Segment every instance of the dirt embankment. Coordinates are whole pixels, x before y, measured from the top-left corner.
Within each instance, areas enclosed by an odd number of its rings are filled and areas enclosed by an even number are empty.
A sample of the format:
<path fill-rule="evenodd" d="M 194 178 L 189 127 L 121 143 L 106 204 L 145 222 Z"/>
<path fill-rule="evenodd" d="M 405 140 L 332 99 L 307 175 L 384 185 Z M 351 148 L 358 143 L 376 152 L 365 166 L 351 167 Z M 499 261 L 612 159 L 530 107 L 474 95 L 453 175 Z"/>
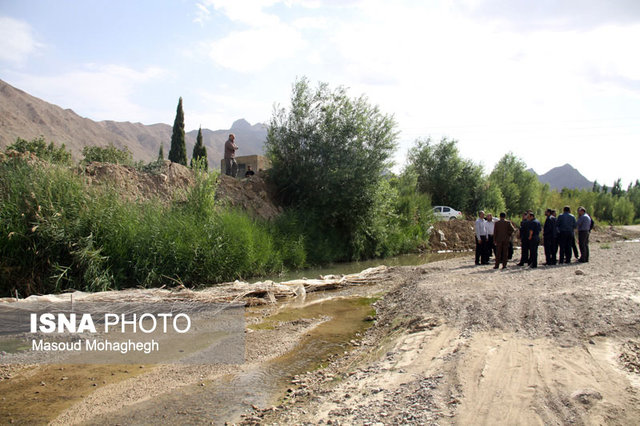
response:
<path fill-rule="evenodd" d="M 289 398 L 276 410 L 257 411 L 247 418 L 247 423 L 388 424 L 605 424 L 635 425 L 640 417 L 640 297 L 640 271 L 636 265 L 640 255 L 640 243 L 634 242 L 592 243 L 590 263 L 529 269 L 517 267 L 513 261 L 506 270 L 495 270 L 490 266 L 474 266 L 472 258 L 458 258 L 412 268 L 396 269 L 405 279 L 377 303 L 377 323 L 352 352 L 329 363 L 326 369 L 294 378 Z"/>
<path fill-rule="evenodd" d="M 131 200 L 147 200 L 155 197 L 165 201 L 173 199 L 183 199 L 189 187 L 193 185 L 195 180 L 192 170 L 182 165 L 166 160 L 148 172 L 140 171 L 132 167 L 107 163 L 92 162 L 80 170 L 92 185 L 107 185 L 112 187 L 125 198 Z M 242 209 L 255 217 L 267 220 L 273 219 L 282 212 L 282 208 L 275 200 L 275 190 L 259 174 L 250 178 L 236 179 L 221 174 L 217 179 L 216 199 L 220 204 Z"/>

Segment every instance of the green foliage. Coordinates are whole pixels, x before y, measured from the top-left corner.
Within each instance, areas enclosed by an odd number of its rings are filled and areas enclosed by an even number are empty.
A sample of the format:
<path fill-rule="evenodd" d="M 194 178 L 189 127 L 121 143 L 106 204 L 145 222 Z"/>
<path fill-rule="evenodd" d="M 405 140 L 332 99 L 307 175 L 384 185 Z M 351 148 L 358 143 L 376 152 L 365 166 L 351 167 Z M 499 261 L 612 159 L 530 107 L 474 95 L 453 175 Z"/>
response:
<path fill-rule="evenodd" d="M 194 167 L 194 164 L 200 162 L 200 167 L 204 168 L 204 170 L 208 170 L 208 162 L 206 148 L 203 143 L 202 131 L 200 127 L 197 136 L 196 144 L 194 145 L 191 162 L 191 167 Z"/>
<path fill-rule="evenodd" d="M 433 144 L 431 138 L 417 140 L 414 147 L 409 151 L 408 160 L 408 166 L 417 176 L 417 182 L 420 192 L 429 194 L 434 205 L 446 205 L 468 212 L 473 212 L 479 208 L 482 201 L 482 190 L 485 180 L 481 166 L 475 165 L 472 161 L 461 158 L 457 148 L 457 141 L 444 138 L 437 144 Z"/>
<path fill-rule="evenodd" d="M 270 124 L 265 148 L 273 166 L 269 175 L 277 187 L 285 205 L 308 211 L 329 235 L 334 232 L 347 242 L 346 259 L 373 255 L 371 243 L 362 243 L 365 239 L 375 238 L 373 229 L 379 194 L 383 178 L 383 172 L 389 165 L 389 159 L 394 149 L 396 140 L 395 123 L 392 117 L 382 114 L 377 107 L 370 105 L 364 97 L 352 99 L 348 97 L 345 89 L 341 87 L 332 91 L 326 84 L 319 84 L 315 90 L 310 87 L 307 79 L 302 78 L 294 84 L 289 111 L 283 108 L 275 110 Z"/>
<path fill-rule="evenodd" d="M 173 162 L 187 166 L 187 158 L 186 149 L 184 116 L 182 98 L 180 96 L 174 122 L 169 154 L 168 159 Z"/>
<path fill-rule="evenodd" d="M 164 159 L 164 154 L 163 143 L 161 143 L 160 146 L 158 154 L 157 161 L 163 161 Z"/>
<path fill-rule="evenodd" d="M 511 153 L 508 153 L 497 163 L 489 177 L 490 184 L 497 186 L 502 194 L 506 207 L 506 212 L 508 216 L 517 217 L 524 211 L 531 209 L 540 215 L 543 209 L 539 195 L 541 189 L 541 185 L 536 176 L 532 173 L 526 170 L 526 164 L 520 159 Z"/>
<path fill-rule="evenodd" d="M 620 197 L 615 200 L 612 213 L 613 217 L 613 223 L 624 224 L 631 224 L 636 214 L 633 203 L 627 198 Z"/>
<path fill-rule="evenodd" d="M 489 213 L 492 213 L 494 217 L 499 217 L 500 212 L 506 212 L 506 204 L 501 191 L 495 183 L 487 182 L 483 193 L 483 197 L 482 208 L 477 210 L 484 210 Z"/>
<path fill-rule="evenodd" d="M 286 267 L 302 267 L 305 261 L 301 235 L 279 235 L 274 225 L 257 221 L 243 213 L 221 209 L 214 205 L 215 175 L 196 168 L 196 184 L 189 190 L 186 201 L 167 205 L 157 200 L 134 202 L 125 200 L 110 189 L 87 187 L 81 177 L 68 168 L 56 165 L 31 165 L 23 159 L 13 158 L 0 163 L 0 294 L 9 295 L 16 289 L 22 295 L 62 291 L 71 288 L 93 291 L 127 287 L 172 285 L 178 282 L 193 286 L 276 272 Z"/>
<path fill-rule="evenodd" d="M 88 163 L 93 161 L 133 166 L 134 163 L 132 153 L 126 148 L 120 149 L 111 144 L 106 147 L 94 146 L 85 146 L 82 151 L 83 157 L 83 162 Z"/>
<path fill-rule="evenodd" d="M 37 157 L 50 162 L 60 164 L 71 164 L 72 157 L 70 152 L 66 150 L 65 143 L 58 147 L 51 141 L 48 145 L 43 137 L 41 136 L 29 141 L 18 137 L 15 142 L 7 147 L 5 151 L 14 150 L 21 153 L 28 152 L 34 153 Z"/>

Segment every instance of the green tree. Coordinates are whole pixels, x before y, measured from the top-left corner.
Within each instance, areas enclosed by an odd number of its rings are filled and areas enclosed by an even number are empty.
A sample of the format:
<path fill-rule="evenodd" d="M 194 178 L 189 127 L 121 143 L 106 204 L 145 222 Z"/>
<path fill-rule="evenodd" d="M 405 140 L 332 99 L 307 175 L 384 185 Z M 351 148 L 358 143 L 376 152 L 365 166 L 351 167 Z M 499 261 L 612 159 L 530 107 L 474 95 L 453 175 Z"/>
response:
<path fill-rule="evenodd" d="M 270 177 L 277 187 L 284 204 L 301 208 L 329 233 L 340 236 L 346 243 L 345 257 L 360 258 L 375 253 L 376 236 L 372 229 L 382 186 L 383 173 L 390 165 L 390 158 L 395 147 L 397 134 L 393 117 L 381 113 L 378 107 L 370 105 L 365 97 L 349 98 L 345 88 L 341 87 L 331 91 L 327 84 L 321 82 L 315 90 L 310 87 L 308 79 L 302 77 L 293 84 L 290 109 L 276 108 L 272 116 L 265 145 L 267 155 L 271 161 Z"/>
<path fill-rule="evenodd" d="M 508 153 L 497 163 L 489 177 L 490 182 L 498 187 L 503 195 L 508 216 L 517 217 L 524 211 L 529 209 L 540 210 L 544 207 L 539 205 L 538 197 L 540 192 L 540 184 L 536 176 L 532 173 L 526 170 L 526 164 L 512 153 Z"/>
<path fill-rule="evenodd" d="M 615 202 L 613 198 L 610 193 L 604 192 L 600 192 L 595 201 L 593 214 L 599 219 L 603 221 L 612 222 L 613 220 L 613 210 Z"/>
<path fill-rule="evenodd" d="M 198 163 L 201 163 L 204 170 L 208 170 L 208 162 L 206 148 L 203 143 L 203 139 L 201 127 L 200 128 L 197 135 L 196 144 L 194 145 L 191 162 L 191 167 Z"/>
<path fill-rule="evenodd" d="M 611 193 L 614 197 L 618 197 L 622 195 L 624 195 L 624 191 L 622 189 L 622 185 L 621 178 L 618 178 L 614 183 L 611 189 Z"/>
<path fill-rule="evenodd" d="M 164 160 L 164 156 L 163 143 L 161 143 L 160 146 L 158 154 L 158 158 L 157 159 L 158 161 L 162 161 Z"/>
<path fill-rule="evenodd" d="M 185 166 L 187 165 L 187 156 L 186 151 L 184 115 L 183 108 L 182 98 L 180 96 L 174 123 L 169 155 L 168 158 L 171 162 L 179 163 Z"/>
<path fill-rule="evenodd" d="M 506 205 L 500 189 L 497 185 L 489 182 L 487 182 L 483 192 L 482 209 L 492 213 L 494 217 L 499 217 L 499 214 L 506 211 Z"/>
<path fill-rule="evenodd" d="M 431 138 L 417 139 L 413 148 L 409 151 L 408 160 L 409 167 L 416 173 L 418 186 L 421 192 L 429 194 L 434 205 L 448 205 L 467 212 L 472 212 L 481 204 L 482 194 L 482 186 L 484 182 L 482 167 L 460 157 L 457 147 L 457 141 L 444 138 L 437 144 L 433 144 Z"/>
<path fill-rule="evenodd" d="M 627 195 L 629 199 L 633 204 L 636 215 L 635 218 L 640 217 L 640 181 L 636 180 L 635 184 L 628 190 Z"/>
<path fill-rule="evenodd" d="M 613 208 L 613 222 L 625 225 L 633 223 L 633 220 L 635 216 L 634 206 L 633 203 L 626 198 L 622 197 L 616 199 Z"/>

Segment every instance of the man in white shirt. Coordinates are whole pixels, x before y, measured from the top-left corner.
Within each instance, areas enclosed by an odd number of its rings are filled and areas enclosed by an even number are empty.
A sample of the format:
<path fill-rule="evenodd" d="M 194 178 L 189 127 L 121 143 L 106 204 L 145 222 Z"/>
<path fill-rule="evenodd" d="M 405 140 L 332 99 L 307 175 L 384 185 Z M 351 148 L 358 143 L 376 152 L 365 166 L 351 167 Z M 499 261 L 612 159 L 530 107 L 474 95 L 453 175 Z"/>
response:
<path fill-rule="evenodd" d="M 491 213 L 487 213 L 486 216 L 486 225 L 485 223 L 487 234 L 487 248 L 486 246 L 487 254 L 487 258 L 490 258 L 492 255 L 492 253 L 495 254 L 494 233 L 494 226 L 496 220 L 493 218 Z"/>
<path fill-rule="evenodd" d="M 484 211 L 479 211 L 478 215 L 478 219 L 476 219 L 474 228 L 475 228 L 476 245 L 475 260 L 476 265 L 484 264 L 488 264 L 488 258 L 486 254 L 487 236 L 486 222 L 484 218 L 485 214 Z"/>

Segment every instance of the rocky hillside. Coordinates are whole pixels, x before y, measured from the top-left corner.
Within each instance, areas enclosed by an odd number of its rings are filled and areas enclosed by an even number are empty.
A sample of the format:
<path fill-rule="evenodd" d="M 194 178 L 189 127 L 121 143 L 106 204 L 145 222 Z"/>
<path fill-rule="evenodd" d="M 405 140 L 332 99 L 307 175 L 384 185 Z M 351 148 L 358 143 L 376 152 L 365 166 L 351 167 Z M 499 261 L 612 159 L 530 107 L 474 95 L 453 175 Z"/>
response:
<path fill-rule="evenodd" d="M 569 164 L 565 164 L 562 166 L 553 168 L 543 175 L 537 175 L 540 182 L 549 184 L 551 189 L 562 190 L 563 188 L 578 189 L 592 189 L 593 183 L 583 176 L 579 171 Z M 528 170 L 534 173 L 536 171 Z"/>
<path fill-rule="evenodd" d="M 65 109 L 32 96 L 0 80 L 0 148 L 4 148 L 14 142 L 19 137 L 29 140 L 39 136 L 44 136 L 46 140 L 65 144 L 77 159 L 85 145 L 105 146 L 111 143 L 120 148 L 127 147 L 133 154 L 135 160 L 149 161 L 156 158 L 161 143 L 163 143 L 165 155 L 169 152 L 172 126 L 164 123 L 148 125 L 140 123 L 105 121 L 97 122 L 80 116 L 70 109 Z M 262 124 L 252 125 L 243 119 L 234 122 L 230 129 L 215 130 L 203 129 L 203 141 L 206 147 L 211 167 L 218 168 L 223 154 L 223 145 L 230 132 L 235 133 L 239 148 L 238 155 L 262 154 L 267 128 Z M 186 133 L 187 155 L 191 155 L 197 134 L 197 129 Z"/>

